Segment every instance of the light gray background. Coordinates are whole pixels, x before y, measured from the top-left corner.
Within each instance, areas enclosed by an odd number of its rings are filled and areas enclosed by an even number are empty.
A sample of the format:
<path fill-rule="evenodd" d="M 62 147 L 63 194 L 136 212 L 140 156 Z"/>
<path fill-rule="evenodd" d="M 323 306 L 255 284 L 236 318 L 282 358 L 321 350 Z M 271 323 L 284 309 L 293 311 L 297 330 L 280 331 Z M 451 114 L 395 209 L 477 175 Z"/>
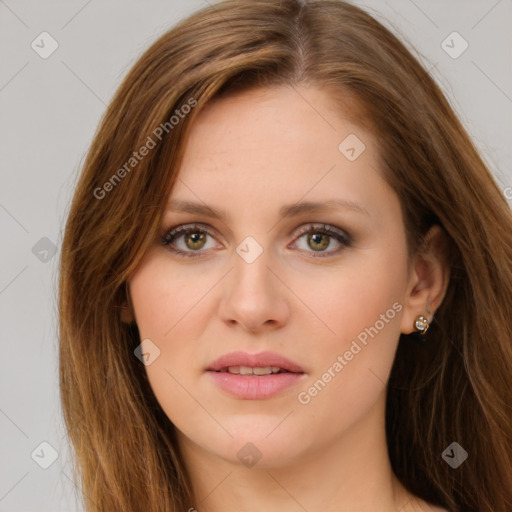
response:
<path fill-rule="evenodd" d="M 0 301 L 2 350 L 0 412 L 0 511 L 83 511 L 75 488 L 70 479 L 70 459 L 60 413 L 57 366 L 56 309 L 57 265 L 65 218 L 78 173 L 98 122 L 120 81 L 142 52 L 158 36 L 187 14 L 206 5 L 206 0 L 139 1 L 131 0 L 74 0 L 70 1 L 0 0 L 0 50 L 2 61 L 0 72 L 0 160 L 1 164 L 0 221 L 2 232 L 2 262 L 0 270 Z M 512 122 L 512 0 L 368 0 L 353 2 L 366 8 L 420 52 L 422 61 L 442 87 L 484 156 L 510 203 L 512 198 L 511 134 Z M 458 31 L 470 46 L 460 57 L 453 59 L 442 49 L 441 42 L 454 31 Z M 42 31 L 48 31 L 60 46 L 49 58 L 43 59 L 30 47 Z M 56 461 L 45 470 L 35 463 L 50 462 L 51 451 L 42 442 L 48 442 L 59 453 Z M 43 252 L 55 244 L 57 253 Z"/>

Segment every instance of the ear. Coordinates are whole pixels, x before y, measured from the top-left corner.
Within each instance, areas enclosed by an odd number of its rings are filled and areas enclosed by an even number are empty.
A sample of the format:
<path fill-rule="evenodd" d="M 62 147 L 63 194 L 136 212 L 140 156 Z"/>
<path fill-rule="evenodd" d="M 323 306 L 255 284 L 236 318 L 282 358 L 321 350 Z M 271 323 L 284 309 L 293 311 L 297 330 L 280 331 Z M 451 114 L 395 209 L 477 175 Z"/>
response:
<path fill-rule="evenodd" d="M 430 324 L 435 312 L 441 304 L 445 296 L 449 281 L 450 273 L 448 257 L 448 250 L 447 235 L 439 225 L 433 225 L 425 237 L 424 241 L 414 258 L 411 267 L 411 272 L 401 325 L 401 332 L 406 335 L 416 331 L 414 324 L 417 317 L 421 315 L 425 316 Z"/>
<path fill-rule="evenodd" d="M 123 323 L 131 324 L 135 322 L 135 316 L 129 288 L 129 283 L 125 282 L 125 291 L 127 299 L 122 302 L 121 309 L 120 318 Z"/>

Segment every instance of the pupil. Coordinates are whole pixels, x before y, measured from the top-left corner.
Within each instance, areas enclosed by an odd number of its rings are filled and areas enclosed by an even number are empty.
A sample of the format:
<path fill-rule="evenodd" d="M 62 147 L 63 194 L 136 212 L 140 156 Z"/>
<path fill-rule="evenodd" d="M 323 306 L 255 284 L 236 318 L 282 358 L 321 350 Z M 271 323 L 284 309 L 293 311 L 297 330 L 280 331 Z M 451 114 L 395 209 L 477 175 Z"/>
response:
<path fill-rule="evenodd" d="M 327 236 L 323 234 L 316 233 L 309 236 L 309 242 L 313 241 L 314 244 L 319 244 L 320 242 L 320 247 L 317 246 L 317 249 L 324 249 L 328 246 L 329 242 Z M 323 239 L 324 243 L 322 245 L 321 241 L 323 237 Z"/>
<path fill-rule="evenodd" d="M 193 233 L 187 235 L 187 242 L 191 241 L 191 242 L 193 246 L 192 248 L 198 248 L 197 245 L 198 243 L 200 248 L 201 247 L 204 240 L 205 235 L 202 233 Z"/>

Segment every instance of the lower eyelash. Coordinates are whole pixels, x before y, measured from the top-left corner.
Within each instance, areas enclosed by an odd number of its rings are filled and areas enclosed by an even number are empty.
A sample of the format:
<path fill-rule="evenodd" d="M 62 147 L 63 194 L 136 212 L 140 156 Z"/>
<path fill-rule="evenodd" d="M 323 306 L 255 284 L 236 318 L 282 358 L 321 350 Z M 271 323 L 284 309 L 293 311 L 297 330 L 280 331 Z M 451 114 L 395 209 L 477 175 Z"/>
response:
<path fill-rule="evenodd" d="M 195 257 L 199 256 L 201 251 L 198 251 L 198 254 L 195 254 L 194 251 L 184 251 L 169 246 L 174 241 L 174 240 L 180 236 L 188 233 L 195 232 L 207 234 L 211 236 L 208 231 L 198 226 L 192 225 L 186 226 L 179 226 L 173 229 L 166 232 L 162 238 L 162 244 L 169 247 L 172 252 L 181 256 L 186 257 Z"/>
<path fill-rule="evenodd" d="M 296 239 L 300 239 L 301 237 L 310 233 L 322 234 L 326 234 L 335 239 L 341 244 L 346 247 L 348 247 L 352 244 L 352 240 L 350 236 L 343 232 L 339 232 L 333 229 L 329 226 L 324 224 L 318 225 L 311 225 L 299 233 Z M 313 257 L 328 257 L 339 253 L 341 249 L 333 251 L 307 251 L 308 253 L 312 253 Z"/>
<path fill-rule="evenodd" d="M 180 236 L 189 233 L 203 233 L 212 236 L 208 231 L 198 226 L 192 225 L 186 226 L 179 226 L 165 233 L 161 241 L 162 245 L 169 246 L 170 250 L 181 257 L 199 257 L 202 251 L 183 251 L 179 249 L 171 247 L 170 244 Z M 341 233 L 332 229 L 327 225 L 311 225 L 302 231 L 297 235 L 296 240 L 310 233 L 318 233 L 327 235 L 333 238 L 341 244 L 348 248 L 352 242 L 351 237 L 345 233 Z M 321 251 L 306 251 L 312 253 L 314 257 L 326 257 L 338 253 L 339 250 L 327 252 Z"/>

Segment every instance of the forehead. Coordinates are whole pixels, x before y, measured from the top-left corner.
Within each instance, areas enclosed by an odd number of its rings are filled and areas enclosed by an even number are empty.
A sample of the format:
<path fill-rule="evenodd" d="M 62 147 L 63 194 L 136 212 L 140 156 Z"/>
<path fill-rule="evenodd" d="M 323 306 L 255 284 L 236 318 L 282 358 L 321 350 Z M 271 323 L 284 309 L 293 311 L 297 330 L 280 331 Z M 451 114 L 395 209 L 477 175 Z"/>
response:
<path fill-rule="evenodd" d="M 338 193 L 346 200 L 375 201 L 386 185 L 379 173 L 379 161 L 376 139 L 372 133 L 355 121 L 357 109 L 345 108 L 327 91 L 314 87 L 281 87 L 261 88 L 214 100 L 201 111 L 191 128 L 177 182 L 171 194 L 173 198 L 198 200 L 211 199 L 220 207 L 241 207 L 278 205 L 292 201 L 332 199 Z M 348 97 L 346 104 L 351 105 Z"/>
<path fill-rule="evenodd" d="M 315 87 L 294 87 L 280 86 L 269 88 L 259 88 L 215 100 L 206 105 L 193 124 L 185 149 L 185 157 L 181 169 L 188 172 L 194 168 L 194 164 L 210 162 L 212 167 L 219 161 L 223 166 L 243 162 L 242 168 L 250 168 L 255 159 L 260 167 L 266 161 L 271 168 L 273 162 L 282 164 L 283 155 L 292 163 L 307 157 L 309 161 L 320 165 L 325 162 L 332 164 L 340 159 L 339 144 L 350 135 L 355 135 L 364 143 L 366 155 L 373 151 L 374 137 L 371 132 L 357 123 L 358 105 L 352 97 L 347 96 L 342 103 L 328 91 Z"/>
<path fill-rule="evenodd" d="M 220 154 L 257 150 L 263 144 L 267 148 L 295 145 L 308 148 L 318 143 L 318 139 L 323 139 L 337 150 L 336 139 L 351 132 L 365 132 L 365 137 L 370 135 L 369 129 L 363 128 L 362 107 L 351 93 L 333 95 L 327 89 L 311 86 L 290 87 L 286 86 L 257 88 L 230 96 L 215 99 L 205 106 L 193 125 L 191 137 L 195 143 L 194 152 L 197 156 L 204 152 Z"/>

